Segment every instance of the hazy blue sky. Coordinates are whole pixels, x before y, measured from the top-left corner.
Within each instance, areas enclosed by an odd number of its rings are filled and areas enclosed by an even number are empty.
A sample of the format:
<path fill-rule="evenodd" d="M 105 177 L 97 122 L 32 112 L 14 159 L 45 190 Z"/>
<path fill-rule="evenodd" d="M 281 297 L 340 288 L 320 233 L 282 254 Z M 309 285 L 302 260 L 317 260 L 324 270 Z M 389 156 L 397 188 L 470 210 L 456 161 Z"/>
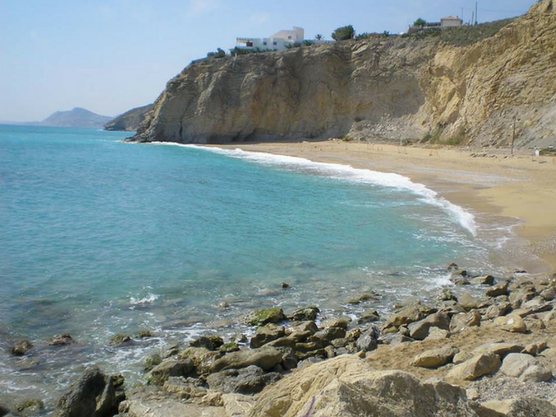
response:
<path fill-rule="evenodd" d="M 447 15 L 461 15 L 463 7 L 463 19 L 468 22 L 475 7 L 475 0 L 400 0 L 387 2 L 383 0 L 299 0 L 290 2 L 243 0 L 0 0 L 0 120 L 20 121 L 41 120 L 57 110 L 68 110 L 77 106 L 105 115 L 117 115 L 131 108 L 154 101 L 169 79 L 181 71 L 191 60 L 205 56 L 207 51 L 233 47 L 237 36 L 267 37 L 281 29 L 288 29 L 295 25 L 305 28 L 307 39 L 319 33 L 328 39 L 335 28 L 352 23 L 357 32 L 403 32 L 418 16 L 433 22 Z M 489 21 L 524 14 L 536 0 L 480 0 L 479 5 L 479 22 Z"/>

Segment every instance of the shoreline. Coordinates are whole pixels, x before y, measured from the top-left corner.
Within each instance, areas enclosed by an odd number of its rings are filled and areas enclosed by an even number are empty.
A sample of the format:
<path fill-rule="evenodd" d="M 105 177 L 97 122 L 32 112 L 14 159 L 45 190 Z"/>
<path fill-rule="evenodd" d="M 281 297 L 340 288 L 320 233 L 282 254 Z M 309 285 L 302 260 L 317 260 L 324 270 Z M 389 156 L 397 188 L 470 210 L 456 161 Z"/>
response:
<path fill-rule="evenodd" d="M 345 142 L 338 140 L 290 143 L 280 142 L 258 143 L 243 143 L 208 145 L 225 149 L 236 149 L 305 158 L 312 161 L 348 165 L 358 168 L 399 174 L 410 178 L 413 182 L 422 183 L 450 202 L 481 216 L 481 222 L 492 222 L 495 217 L 511 220 L 516 226 L 511 228 L 516 232 L 509 243 L 510 251 L 523 257 L 522 267 L 532 274 L 549 273 L 556 270 L 556 217 L 548 215 L 556 212 L 556 158 L 548 157 L 535 158 L 525 155 L 510 156 L 499 151 L 495 153 L 477 152 L 446 148 L 435 149 L 379 143 Z"/>

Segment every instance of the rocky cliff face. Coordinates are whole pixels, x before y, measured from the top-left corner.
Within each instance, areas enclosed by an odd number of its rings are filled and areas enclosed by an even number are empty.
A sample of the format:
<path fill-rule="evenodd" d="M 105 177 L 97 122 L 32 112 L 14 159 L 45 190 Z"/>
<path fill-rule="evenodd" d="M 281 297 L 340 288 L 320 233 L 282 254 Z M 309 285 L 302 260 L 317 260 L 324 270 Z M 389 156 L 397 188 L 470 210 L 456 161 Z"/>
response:
<path fill-rule="evenodd" d="M 347 42 L 296 49 L 282 53 L 259 54 L 208 60 L 193 63 L 169 83 L 140 127 L 135 139 L 141 141 L 170 141 L 196 143 L 215 143 L 231 141 L 323 139 L 342 136 L 419 140 L 428 134 L 442 140 L 507 145 L 511 137 L 511 125 L 516 115 L 517 144 L 550 144 L 556 141 L 556 13 L 555 0 L 546 0 L 535 4 L 527 15 L 514 21 L 492 37 L 468 46 L 450 46 L 440 41 L 393 37 L 375 40 Z"/>

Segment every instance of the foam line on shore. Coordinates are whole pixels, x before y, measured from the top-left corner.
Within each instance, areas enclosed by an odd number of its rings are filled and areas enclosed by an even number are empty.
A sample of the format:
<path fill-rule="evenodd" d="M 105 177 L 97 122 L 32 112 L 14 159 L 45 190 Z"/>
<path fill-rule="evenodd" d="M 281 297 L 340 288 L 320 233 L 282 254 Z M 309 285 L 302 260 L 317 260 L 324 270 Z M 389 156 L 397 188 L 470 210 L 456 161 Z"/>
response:
<path fill-rule="evenodd" d="M 209 147 L 190 144 L 181 144 L 169 142 L 152 142 L 152 144 L 200 149 L 269 166 L 275 166 L 290 167 L 303 170 L 314 174 L 332 177 L 352 182 L 374 185 L 405 190 L 421 197 L 424 202 L 438 207 L 447 212 L 454 221 L 475 237 L 477 232 L 477 227 L 474 215 L 463 208 L 450 202 L 431 189 L 427 188 L 424 184 L 412 182 L 409 178 L 399 174 L 382 172 L 366 169 L 355 168 L 349 165 L 330 163 L 316 162 L 305 158 L 250 151 L 239 149 L 232 150 L 215 147 Z"/>

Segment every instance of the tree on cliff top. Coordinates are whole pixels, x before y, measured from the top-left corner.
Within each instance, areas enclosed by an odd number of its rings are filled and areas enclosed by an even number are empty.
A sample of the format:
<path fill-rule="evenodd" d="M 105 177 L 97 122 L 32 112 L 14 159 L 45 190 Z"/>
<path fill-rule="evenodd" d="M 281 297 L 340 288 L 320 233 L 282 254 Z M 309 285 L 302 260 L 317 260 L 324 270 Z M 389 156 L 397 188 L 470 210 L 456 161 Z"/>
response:
<path fill-rule="evenodd" d="M 342 27 L 338 28 L 332 33 L 331 37 L 336 41 L 340 41 L 352 39 L 355 37 L 355 31 L 352 25 Z"/>
<path fill-rule="evenodd" d="M 413 25 L 416 27 L 423 27 L 427 25 L 427 23 L 424 19 L 420 18 L 418 18 L 414 23 Z"/>

